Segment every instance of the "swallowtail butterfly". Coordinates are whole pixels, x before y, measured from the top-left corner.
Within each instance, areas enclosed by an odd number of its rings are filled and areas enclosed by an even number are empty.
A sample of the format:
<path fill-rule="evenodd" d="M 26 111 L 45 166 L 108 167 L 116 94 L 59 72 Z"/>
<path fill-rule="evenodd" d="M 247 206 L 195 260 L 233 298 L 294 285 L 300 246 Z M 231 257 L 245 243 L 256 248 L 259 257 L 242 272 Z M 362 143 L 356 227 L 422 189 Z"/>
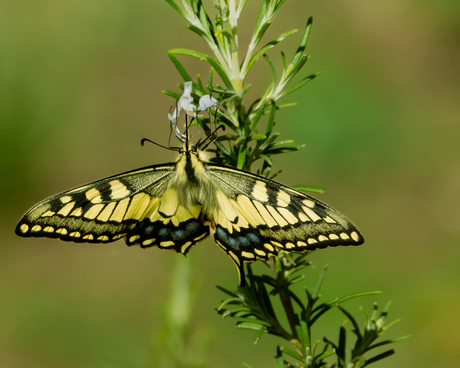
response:
<path fill-rule="evenodd" d="M 359 245 L 364 242 L 362 235 L 348 219 L 332 207 L 310 196 L 267 178 L 227 166 L 206 162 L 202 156 L 203 144 L 193 145 L 186 139 L 175 162 L 147 167 L 109 177 L 57 194 L 35 205 L 22 218 L 16 228 L 16 234 L 23 237 L 46 237 L 75 242 L 106 243 L 124 239 L 128 246 L 138 245 L 143 248 L 155 246 L 185 254 L 194 246 L 212 234 L 215 241 L 237 266 L 241 286 L 245 283 L 244 264 L 259 259 L 265 260 L 281 251 L 301 251 L 332 246 Z"/>

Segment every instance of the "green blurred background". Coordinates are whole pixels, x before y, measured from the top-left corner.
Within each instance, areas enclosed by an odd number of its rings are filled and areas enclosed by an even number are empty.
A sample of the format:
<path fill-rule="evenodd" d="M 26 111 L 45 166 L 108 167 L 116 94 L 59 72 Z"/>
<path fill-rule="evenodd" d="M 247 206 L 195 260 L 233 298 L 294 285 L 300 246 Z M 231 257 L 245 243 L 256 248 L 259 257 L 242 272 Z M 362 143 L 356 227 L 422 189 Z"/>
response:
<path fill-rule="evenodd" d="M 14 225 L 29 207 L 50 195 L 93 180 L 135 168 L 174 160 L 174 153 L 152 146 L 141 147 L 139 143 L 144 136 L 166 144 L 168 135 L 167 112 L 174 101 L 160 93 L 162 89 L 178 90 L 176 84 L 182 81 L 166 55 L 168 48 L 185 47 L 209 53 L 202 40 L 185 28 L 186 23 L 163 0 L 21 0 L 0 2 L 0 135 L 1 139 L 0 274 L 0 366 L 16 368 L 67 367 L 156 367 L 156 357 L 175 260 L 180 255 L 156 249 L 127 248 L 123 241 L 108 245 L 71 244 L 47 239 L 24 239 L 14 236 Z M 350 217 L 365 235 L 366 243 L 359 248 L 328 249 L 311 255 L 316 267 L 309 271 L 306 285 L 310 286 L 323 264 L 331 263 L 322 293 L 328 299 L 361 290 L 382 290 L 384 295 L 345 305 L 356 315 L 360 304 L 370 310 L 374 299 L 383 305 L 388 299 L 393 301 L 389 319 L 403 318 L 387 335 L 391 338 L 411 333 L 413 337 L 394 346 L 396 355 L 374 365 L 378 367 L 456 366 L 460 357 L 459 271 L 460 103 L 460 2 L 451 0 L 331 1 L 287 0 L 268 35 L 273 37 L 291 28 L 303 29 L 309 14 L 315 18 L 308 52 L 312 57 L 303 75 L 322 70 L 326 73 L 283 102 L 297 101 L 298 106 L 278 112 L 276 120 L 283 136 L 307 144 L 304 150 L 275 159 L 275 169 L 284 169 L 279 182 L 323 186 L 328 192 L 318 196 Z M 206 367 L 240 367 L 242 360 L 259 367 L 275 367 L 274 353 L 277 340 L 269 337 L 252 346 L 253 333 L 235 330 L 234 321 L 221 319 L 214 311 L 223 297 L 214 284 L 235 288 L 237 277 L 233 264 L 210 240 L 196 247 L 187 258 L 199 289 L 191 330 L 212 341 Z M 345 317 L 335 310 L 314 337 L 337 339 L 337 329 Z M 242 44 L 249 38 L 260 1 L 250 0 L 240 28 Z M 261 60 L 249 78 L 258 93 L 269 83 L 269 67 Z M 270 56 L 277 60 L 281 49 L 292 55 L 301 35 L 295 35 Z M 182 59 L 192 75 L 208 69 L 193 60 Z"/>

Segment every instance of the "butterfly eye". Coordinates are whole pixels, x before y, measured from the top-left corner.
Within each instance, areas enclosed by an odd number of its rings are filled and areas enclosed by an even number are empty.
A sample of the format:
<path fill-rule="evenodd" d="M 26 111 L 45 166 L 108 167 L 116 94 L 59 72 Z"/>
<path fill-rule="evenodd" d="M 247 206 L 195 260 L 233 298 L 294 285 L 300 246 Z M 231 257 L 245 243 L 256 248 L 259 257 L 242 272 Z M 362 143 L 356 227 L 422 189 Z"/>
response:
<path fill-rule="evenodd" d="M 184 149 L 181 147 L 179 150 L 179 154 L 183 154 L 184 153 Z"/>
<path fill-rule="evenodd" d="M 197 152 L 197 148 L 195 145 L 191 147 L 191 152 L 196 153 Z"/>

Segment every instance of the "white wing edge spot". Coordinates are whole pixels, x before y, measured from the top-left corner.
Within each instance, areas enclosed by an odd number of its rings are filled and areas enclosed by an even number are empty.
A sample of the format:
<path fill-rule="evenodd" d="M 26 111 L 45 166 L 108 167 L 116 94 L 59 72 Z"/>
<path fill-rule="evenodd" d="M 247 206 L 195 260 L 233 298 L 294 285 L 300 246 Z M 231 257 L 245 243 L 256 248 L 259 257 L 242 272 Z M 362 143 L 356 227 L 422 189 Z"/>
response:
<path fill-rule="evenodd" d="M 344 240 L 348 240 L 349 238 L 348 234 L 344 233 L 341 233 L 340 236 L 340 238 Z"/>
<path fill-rule="evenodd" d="M 54 232 L 54 228 L 52 226 L 48 226 L 44 228 L 43 231 L 46 232 L 50 233 Z"/>
<path fill-rule="evenodd" d="M 352 232 L 351 235 L 352 239 L 357 242 L 359 241 L 359 237 L 357 233 L 356 232 Z"/>

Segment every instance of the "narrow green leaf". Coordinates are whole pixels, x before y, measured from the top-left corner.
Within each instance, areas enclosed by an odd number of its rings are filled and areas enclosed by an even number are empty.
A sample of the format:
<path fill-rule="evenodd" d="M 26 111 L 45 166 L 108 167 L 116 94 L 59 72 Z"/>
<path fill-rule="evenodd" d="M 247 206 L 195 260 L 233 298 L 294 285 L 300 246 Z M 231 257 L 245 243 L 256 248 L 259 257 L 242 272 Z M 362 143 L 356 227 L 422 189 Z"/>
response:
<path fill-rule="evenodd" d="M 295 185 L 290 187 L 299 191 L 305 191 L 310 192 L 321 193 L 321 194 L 325 192 L 325 189 L 323 188 L 311 186 L 301 185 Z"/>
<path fill-rule="evenodd" d="M 243 170 L 245 167 L 247 154 L 247 150 L 242 146 L 240 146 L 238 157 L 237 168 Z"/>
<path fill-rule="evenodd" d="M 291 64 L 295 66 L 299 63 L 305 51 L 306 46 L 311 32 L 312 22 L 312 17 L 309 17 L 302 40 L 296 52 L 296 54 Z"/>
<path fill-rule="evenodd" d="M 228 31 L 223 29 L 219 29 L 215 34 L 216 37 L 222 34 L 223 35 L 230 41 L 233 39 L 233 35 L 229 32 Z"/>
<path fill-rule="evenodd" d="M 262 326 L 256 333 L 254 339 L 253 344 L 257 344 L 262 336 L 265 330 L 264 326 L 263 328 Z"/>
<path fill-rule="evenodd" d="M 386 358 L 396 353 L 395 352 L 393 349 L 391 349 L 372 358 L 368 359 L 363 367 L 367 366 L 382 359 Z"/>
<path fill-rule="evenodd" d="M 193 57 L 203 61 L 207 61 L 206 60 L 208 56 L 207 55 L 197 51 L 188 49 L 181 48 L 177 48 L 168 51 L 168 54 L 179 55 L 184 55 Z"/>
<path fill-rule="evenodd" d="M 303 145 L 299 146 L 287 146 L 278 148 L 270 149 L 265 152 L 268 154 L 273 155 L 290 152 L 302 150 L 301 149 L 305 146 Z"/>
<path fill-rule="evenodd" d="M 248 0 L 241 0 L 239 4 L 238 5 L 237 11 L 236 14 L 237 19 L 238 19 Z"/>
<path fill-rule="evenodd" d="M 209 36 L 204 30 L 192 24 L 188 24 L 187 27 L 189 29 L 195 33 L 206 41 L 208 41 L 210 37 Z"/>
<path fill-rule="evenodd" d="M 181 48 L 177 48 L 169 51 L 169 53 L 176 55 L 186 55 L 203 61 L 207 61 L 214 69 L 222 79 L 229 89 L 233 89 L 231 81 L 228 79 L 227 75 L 220 64 L 215 60 L 209 56 L 200 52 L 193 50 Z"/>
<path fill-rule="evenodd" d="M 267 136 L 269 136 L 271 133 L 274 125 L 274 121 L 276 109 L 276 105 L 275 101 L 271 100 L 270 99 L 270 104 L 269 115 L 266 129 L 265 134 Z"/>
<path fill-rule="evenodd" d="M 303 358 L 304 359 L 301 355 L 294 351 L 286 347 L 283 347 L 282 350 L 282 352 L 296 359 L 301 362 L 303 362 Z"/>
<path fill-rule="evenodd" d="M 296 330 L 300 340 L 303 348 L 309 348 L 309 342 L 310 344 L 309 338 L 308 327 L 305 321 L 301 320 L 300 319 L 300 323 L 296 324 Z"/>
<path fill-rule="evenodd" d="M 346 335 L 347 331 L 346 331 L 345 327 L 341 326 L 339 332 L 339 341 L 338 346 L 336 350 L 336 353 L 338 357 L 340 362 L 345 366 L 346 356 Z"/>
<path fill-rule="evenodd" d="M 172 97 L 177 100 L 181 97 L 181 94 L 171 91 L 167 90 L 162 90 L 161 92 L 166 95 Z"/>
<path fill-rule="evenodd" d="M 285 104 L 277 105 L 277 109 L 281 109 L 289 107 L 292 107 L 297 105 L 297 103 L 287 103 Z"/>
<path fill-rule="evenodd" d="M 260 148 L 262 151 L 266 149 L 275 141 L 280 134 L 279 132 L 273 132 L 267 139 L 260 147 Z"/>
<path fill-rule="evenodd" d="M 327 305 L 328 306 L 334 306 L 338 304 L 340 304 L 348 300 L 355 298 L 364 296 L 377 295 L 383 293 L 380 291 L 365 291 L 367 292 L 363 292 L 353 293 L 340 298 L 336 298 L 326 303 L 324 303 L 315 308 L 313 311 L 314 312 L 322 308 Z"/>
<path fill-rule="evenodd" d="M 247 84 L 249 85 L 246 85 L 240 93 L 239 96 L 240 98 L 244 98 L 243 97 L 252 86 L 252 84 Z"/>
<path fill-rule="evenodd" d="M 288 90 L 281 93 L 278 98 L 281 98 L 286 96 L 290 94 L 299 89 L 315 78 L 319 75 L 323 73 L 324 72 L 318 72 L 304 78 L 300 81 L 293 87 Z"/>
<path fill-rule="evenodd" d="M 409 338 L 413 336 L 411 335 L 407 335 L 399 338 L 385 340 L 378 343 L 374 344 L 367 349 L 369 350 L 385 345 L 401 341 Z"/>
<path fill-rule="evenodd" d="M 241 298 L 237 297 L 238 298 L 231 298 L 227 299 L 221 303 L 217 309 L 219 311 L 223 309 L 226 305 L 231 304 L 243 304 L 244 302 Z"/>
<path fill-rule="evenodd" d="M 168 51 L 168 55 L 171 60 L 180 74 L 184 80 L 185 81 L 190 81 L 192 80 L 190 76 L 187 72 L 186 70 L 175 56 L 171 51 Z"/>
<path fill-rule="evenodd" d="M 358 338 L 358 341 L 361 341 L 363 337 L 358 324 L 356 320 L 349 312 L 339 305 L 337 305 L 338 309 L 342 311 L 348 318 L 352 323 L 354 328 L 354 331 Z"/>
<path fill-rule="evenodd" d="M 260 27 L 261 27 L 265 17 L 266 16 L 269 4 L 269 0 L 263 0 L 262 6 L 258 16 L 258 18 L 256 22 L 254 31 L 253 36 L 253 38 L 256 38 L 260 31 Z"/>
<path fill-rule="evenodd" d="M 233 92 L 233 86 L 231 82 L 227 76 L 227 73 L 224 71 L 219 63 L 209 56 L 207 56 L 206 61 L 213 66 L 213 67 L 218 74 L 226 85 L 228 89 L 232 90 Z"/>
<path fill-rule="evenodd" d="M 283 64 L 283 70 L 286 70 L 286 57 L 284 52 L 282 50 L 281 52 L 281 56 Z"/>
<path fill-rule="evenodd" d="M 282 6 L 285 1 L 286 0 L 280 0 L 276 6 L 273 13 L 276 14 L 279 10 L 281 6 Z"/>
<path fill-rule="evenodd" d="M 272 146 L 273 147 L 277 147 L 283 145 L 294 143 L 294 141 L 292 140 L 282 140 L 284 141 L 279 141 L 274 143 Z"/>
<path fill-rule="evenodd" d="M 336 350 L 334 349 L 331 349 L 327 350 L 321 354 L 316 356 L 314 359 L 314 362 L 318 362 L 326 358 L 335 354 L 336 354 Z"/>
<path fill-rule="evenodd" d="M 273 163 L 269 156 L 262 154 L 260 154 L 259 157 L 266 161 L 270 166 L 273 166 Z"/>
<path fill-rule="evenodd" d="M 204 89 L 203 84 L 201 78 L 201 77 L 198 73 L 197 78 L 198 85 L 197 83 L 197 85 L 199 90 L 203 93 L 204 93 Z"/>
<path fill-rule="evenodd" d="M 253 131 L 263 114 L 266 107 L 269 102 L 269 100 L 265 99 L 262 103 L 262 105 L 260 106 L 251 122 L 250 129 L 250 131 Z"/>
<path fill-rule="evenodd" d="M 244 367 L 249 368 L 254 368 L 254 367 L 248 364 L 243 362 L 244 363 L 242 363 Z"/>
<path fill-rule="evenodd" d="M 246 329 L 258 331 L 262 328 L 262 330 L 265 326 L 259 323 L 243 322 L 238 322 L 237 325 L 238 328 L 242 329 Z"/>
<path fill-rule="evenodd" d="M 218 285 L 216 285 L 217 288 L 223 292 L 235 298 L 239 297 L 238 295 Z"/>
<path fill-rule="evenodd" d="M 261 307 L 263 307 L 264 311 L 268 316 L 274 320 L 277 320 L 277 318 L 270 298 L 266 287 L 264 283 L 260 282 L 259 281 L 258 287 L 259 295 L 259 300 Z"/>
<path fill-rule="evenodd" d="M 271 41 L 262 47 L 253 55 L 248 64 L 245 73 L 245 76 L 247 73 L 251 68 L 254 63 L 264 54 L 269 50 L 282 41 L 291 35 L 297 32 L 298 31 L 297 29 L 293 29 L 284 33 L 279 37 L 276 39 Z"/>
<path fill-rule="evenodd" d="M 272 72 L 273 78 L 273 84 L 274 86 L 277 85 L 277 73 L 273 63 L 267 54 L 265 54 L 263 55 L 265 59 L 269 65 Z"/>
<path fill-rule="evenodd" d="M 211 67 L 208 74 L 208 84 L 207 86 L 209 90 L 212 90 L 213 86 L 213 79 L 214 69 L 215 68 Z"/>
<path fill-rule="evenodd" d="M 267 138 L 268 137 L 264 134 L 252 134 L 250 137 L 251 140 L 263 140 Z"/>

